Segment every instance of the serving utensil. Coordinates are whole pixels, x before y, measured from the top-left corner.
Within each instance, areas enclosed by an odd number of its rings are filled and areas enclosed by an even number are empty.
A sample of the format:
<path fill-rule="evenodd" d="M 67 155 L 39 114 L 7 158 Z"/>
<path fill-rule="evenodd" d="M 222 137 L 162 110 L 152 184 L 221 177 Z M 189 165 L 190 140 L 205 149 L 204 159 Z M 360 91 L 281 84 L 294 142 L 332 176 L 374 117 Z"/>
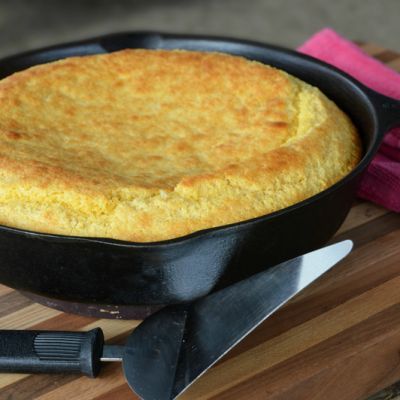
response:
<path fill-rule="evenodd" d="M 57 372 L 81 373 L 91 377 L 97 377 L 103 361 L 122 361 L 125 376 L 132 390 L 145 400 L 171 400 L 177 397 L 231 349 L 267 318 L 286 303 L 300 291 L 334 266 L 350 252 L 353 245 L 351 241 L 346 240 L 286 261 L 274 267 L 189 304 L 168 306 L 143 321 L 129 336 L 125 346 L 104 345 L 103 331 L 99 328 L 86 332 L 27 331 L 4 330 L 0 332 L 0 372 L 44 373 Z"/>

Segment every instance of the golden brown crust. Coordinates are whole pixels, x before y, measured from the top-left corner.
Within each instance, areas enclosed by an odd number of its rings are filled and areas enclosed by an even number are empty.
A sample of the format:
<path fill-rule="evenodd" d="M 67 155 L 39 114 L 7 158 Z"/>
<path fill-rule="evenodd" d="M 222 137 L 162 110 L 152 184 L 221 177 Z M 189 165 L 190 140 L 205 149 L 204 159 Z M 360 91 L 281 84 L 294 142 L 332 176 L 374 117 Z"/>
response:
<path fill-rule="evenodd" d="M 202 229 L 257 217 L 288 206 L 322 191 L 348 173 L 359 161 L 361 150 L 358 135 L 349 118 L 318 90 L 279 70 L 238 57 L 216 53 L 151 50 L 125 50 L 111 54 L 72 58 L 31 68 L 0 81 L 0 223 L 31 230 L 72 235 L 106 237 L 143 242 L 162 240 L 181 236 Z"/>

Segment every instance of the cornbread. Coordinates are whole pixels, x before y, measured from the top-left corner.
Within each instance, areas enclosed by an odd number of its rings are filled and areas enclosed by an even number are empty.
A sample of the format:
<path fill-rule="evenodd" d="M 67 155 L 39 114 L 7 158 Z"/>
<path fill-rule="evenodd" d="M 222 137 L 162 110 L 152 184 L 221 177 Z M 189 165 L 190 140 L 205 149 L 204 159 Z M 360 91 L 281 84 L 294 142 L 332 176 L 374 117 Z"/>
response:
<path fill-rule="evenodd" d="M 125 50 L 109 54 L 75 57 L 33 67 L 0 80 L 0 224 L 36 231 L 68 235 L 112 238 L 140 242 L 158 241 L 182 236 L 198 230 L 232 223 L 271 213 L 307 198 L 327 188 L 350 172 L 361 158 L 361 147 L 357 132 L 350 120 L 338 107 L 317 89 L 280 70 L 244 58 L 219 53 L 155 50 Z"/>

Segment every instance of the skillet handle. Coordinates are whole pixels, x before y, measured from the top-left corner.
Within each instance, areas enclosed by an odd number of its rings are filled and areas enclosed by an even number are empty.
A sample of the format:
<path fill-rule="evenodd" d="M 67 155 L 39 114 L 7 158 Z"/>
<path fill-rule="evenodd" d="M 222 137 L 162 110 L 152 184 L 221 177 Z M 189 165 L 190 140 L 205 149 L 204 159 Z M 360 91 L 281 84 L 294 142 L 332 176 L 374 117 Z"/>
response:
<path fill-rule="evenodd" d="M 39 331 L 0 330 L 0 372 L 13 373 L 78 373 L 86 375 L 90 377 L 95 377 L 99 372 L 101 363 L 100 359 L 102 352 L 104 341 L 103 331 L 99 328 L 86 332 Z"/>
<path fill-rule="evenodd" d="M 382 136 L 390 130 L 390 129 L 400 125 L 400 101 L 383 95 L 376 92 L 370 90 L 370 98 L 372 102 L 376 109 L 378 118 L 379 130 L 380 135 Z"/>

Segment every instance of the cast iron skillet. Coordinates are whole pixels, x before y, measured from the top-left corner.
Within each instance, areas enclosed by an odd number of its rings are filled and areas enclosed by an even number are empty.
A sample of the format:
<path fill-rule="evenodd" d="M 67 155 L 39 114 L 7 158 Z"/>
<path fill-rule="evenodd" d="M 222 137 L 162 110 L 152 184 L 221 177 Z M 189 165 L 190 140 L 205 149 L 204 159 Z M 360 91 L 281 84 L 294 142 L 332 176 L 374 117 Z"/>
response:
<path fill-rule="evenodd" d="M 135 32 L 110 35 L 43 49 L 9 57 L 0 61 L 0 78 L 30 66 L 72 56 L 111 52 L 126 48 L 187 49 L 203 51 L 219 51 L 239 55 L 278 67 L 319 88 L 349 114 L 361 133 L 364 147 L 364 157 L 357 167 L 345 178 L 321 193 L 290 207 L 269 215 L 242 222 L 201 231 L 177 239 L 145 244 L 97 238 L 71 237 L 32 232 L 0 226 L 0 282 L 14 288 L 45 296 L 69 301 L 127 305 L 148 305 L 176 303 L 189 301 L 282 261 L 321 246 L 331 238 L 345 218 L 352 204 L 359 179 L 379 147 L 385 132 L 400 121 L 400 102 L 377 94 L 335 68 L 293 51 L 259 43 L 215 37 L 166 34 L 151 32 Z"/>

